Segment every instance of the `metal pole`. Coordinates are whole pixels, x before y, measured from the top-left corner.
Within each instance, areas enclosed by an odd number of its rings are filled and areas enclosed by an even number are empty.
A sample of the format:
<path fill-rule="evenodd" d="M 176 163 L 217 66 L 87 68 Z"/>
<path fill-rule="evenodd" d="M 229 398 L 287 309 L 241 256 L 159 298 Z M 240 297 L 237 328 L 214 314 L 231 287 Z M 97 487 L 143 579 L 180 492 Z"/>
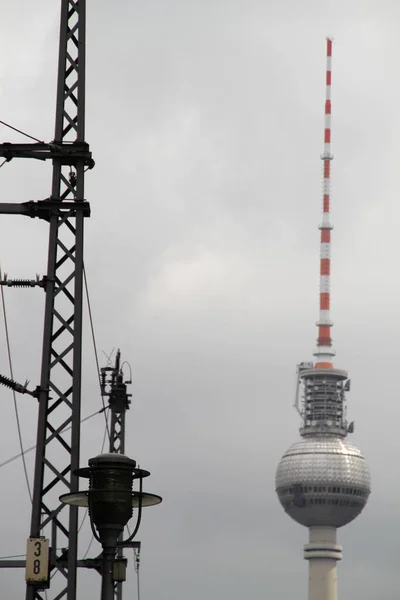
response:
<path fill-rule="evenodd" d="M 114 592 L 113 571 L 113 567 L 115 556 L 115 547 L 107 546 L 103 546 L 102 580 L 101 595 L 101 600 L 114 600 Z"/>

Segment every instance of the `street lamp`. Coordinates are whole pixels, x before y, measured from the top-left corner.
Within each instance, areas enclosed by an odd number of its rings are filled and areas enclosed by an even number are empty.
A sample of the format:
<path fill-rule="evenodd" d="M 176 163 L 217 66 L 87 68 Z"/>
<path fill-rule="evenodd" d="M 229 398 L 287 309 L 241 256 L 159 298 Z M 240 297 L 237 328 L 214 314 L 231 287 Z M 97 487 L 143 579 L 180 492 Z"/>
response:
<path fill-rule="evenodd" d="M 78 469 L 74 474 L 89 479 L 89 489 L 85 492 L 78 492 L 60 495 L 60 501 L 66 504 L 88 508 L 91 526 L 94 537 L 101 543 L 103 550 L 102 577 L 102 585 L 101 600 L 114 600 L 113 567 L 117 546 L 131 541 L 137 533 L 141 522 L 142 508 L 158 504 L 163 500 L 159 495 L 142 492 L 142 481 L 150 472 L 136 467 L 136 461 L 118 453 L 108 453 L 99 455 L 89 460 L 89 467 Z M 117 541 L 133 513 L 133 507 L 138 509 L 136 526 L 128 539 L 121 542 Z M 139 491 L 133 491 L 133 482 L 137 478 L 140 483 Z"/>

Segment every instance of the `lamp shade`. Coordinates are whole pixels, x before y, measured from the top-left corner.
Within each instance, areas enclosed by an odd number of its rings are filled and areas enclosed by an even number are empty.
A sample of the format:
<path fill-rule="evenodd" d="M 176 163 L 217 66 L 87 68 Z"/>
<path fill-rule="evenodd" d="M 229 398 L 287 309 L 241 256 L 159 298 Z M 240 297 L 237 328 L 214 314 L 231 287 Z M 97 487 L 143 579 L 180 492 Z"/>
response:
<path fill-rule="evenodd" d="M 136 467 L 136 461 L 124 455 L 117 453 L 105 453 L 89 459 L 89 466 L 75 471 L 78 476 L 89 478 L 89 489 L 84 492 L 74 492 L 60 496 L 60 501 L 65 504 L 76 506 L 88 507 L 90 519 L 99 532 L 100 537 L 110 536 L 112 531 L 116 542 L 116 539 L 132 516 L 133 508 L 139 508 L 138 523 L 140 523 L 141 513 L 141 508 L 158 504 L 163 500 L 160 496 L 143 492 L 140 484 L 140 491 L 133 491 L 133 482 L 136 478 L 141 480 L 149 475 L 149 472 Z"/>
<path fill-rule="evenodd" d="M 76 506 L 88 508 L 89 506 L 89 495 L 90 491 L 81 491 L 83 492 L 78 492 L 61 495 L 59 499 L 62 503 L 71 505 Z M 142 492 L 131 492 L 132 504 L 132 508 L 139 508 L 139 502 L 141 496 L 142 500 L 142 508 L 147 507 L 159 504 L 162 502 L 162 498 L 155 494 L 148 493 Z"/>

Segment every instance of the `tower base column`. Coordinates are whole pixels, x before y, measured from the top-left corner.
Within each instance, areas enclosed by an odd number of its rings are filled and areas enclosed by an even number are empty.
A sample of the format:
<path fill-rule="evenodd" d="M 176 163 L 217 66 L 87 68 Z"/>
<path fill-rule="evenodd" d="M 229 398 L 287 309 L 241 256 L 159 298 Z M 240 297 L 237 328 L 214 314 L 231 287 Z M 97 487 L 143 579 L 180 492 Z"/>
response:
<path fill-rule="evenodd" d="M 326 527 L 314 526 L 309 528 L 309 544 L 304 545 L 304 558 L 309 561 L 309 589 L 308 600 L 337 600 L 337 579 L 336 562 L 342 558 L 342 547 L 336 544 L 336 528 L 332 527 Z"/>

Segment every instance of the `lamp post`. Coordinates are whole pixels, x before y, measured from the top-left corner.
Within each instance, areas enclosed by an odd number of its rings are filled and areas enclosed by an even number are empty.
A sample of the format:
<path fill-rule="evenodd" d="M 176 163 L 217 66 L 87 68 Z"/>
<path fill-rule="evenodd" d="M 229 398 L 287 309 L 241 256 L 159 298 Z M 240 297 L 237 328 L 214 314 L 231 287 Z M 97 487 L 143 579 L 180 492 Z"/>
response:
<path fill-rule="evenodd" d="M 119 537 L 133 514 L 133 508 L 138 508 L 137 521 L 133 533 L 122 544 L 130 541 L 135 537 L 140 525 L 142 513 L 142 508 L 160 503 L 163 499 L 158 495 L 142 492 L 142 481 L 150 472 L 136 467 L 136 461 L 118 453 L 108 453 L 99 455 L 89 460 L 89 467 L 82 468 L 75 471 L 76 475 L 89 479 L 89 489 L 85 492 L 79 492 L 61 495 L 59 500 L 66 504 L 84 507 L 88 507 L 91 526 L 94 537 L 101 543 L 103 551 L 101 600 L 114 600 L 113 567 Z M 139 479 L 140 485 L 139 491 L 133 491 L 133 483 L 134 479 Z"/>

